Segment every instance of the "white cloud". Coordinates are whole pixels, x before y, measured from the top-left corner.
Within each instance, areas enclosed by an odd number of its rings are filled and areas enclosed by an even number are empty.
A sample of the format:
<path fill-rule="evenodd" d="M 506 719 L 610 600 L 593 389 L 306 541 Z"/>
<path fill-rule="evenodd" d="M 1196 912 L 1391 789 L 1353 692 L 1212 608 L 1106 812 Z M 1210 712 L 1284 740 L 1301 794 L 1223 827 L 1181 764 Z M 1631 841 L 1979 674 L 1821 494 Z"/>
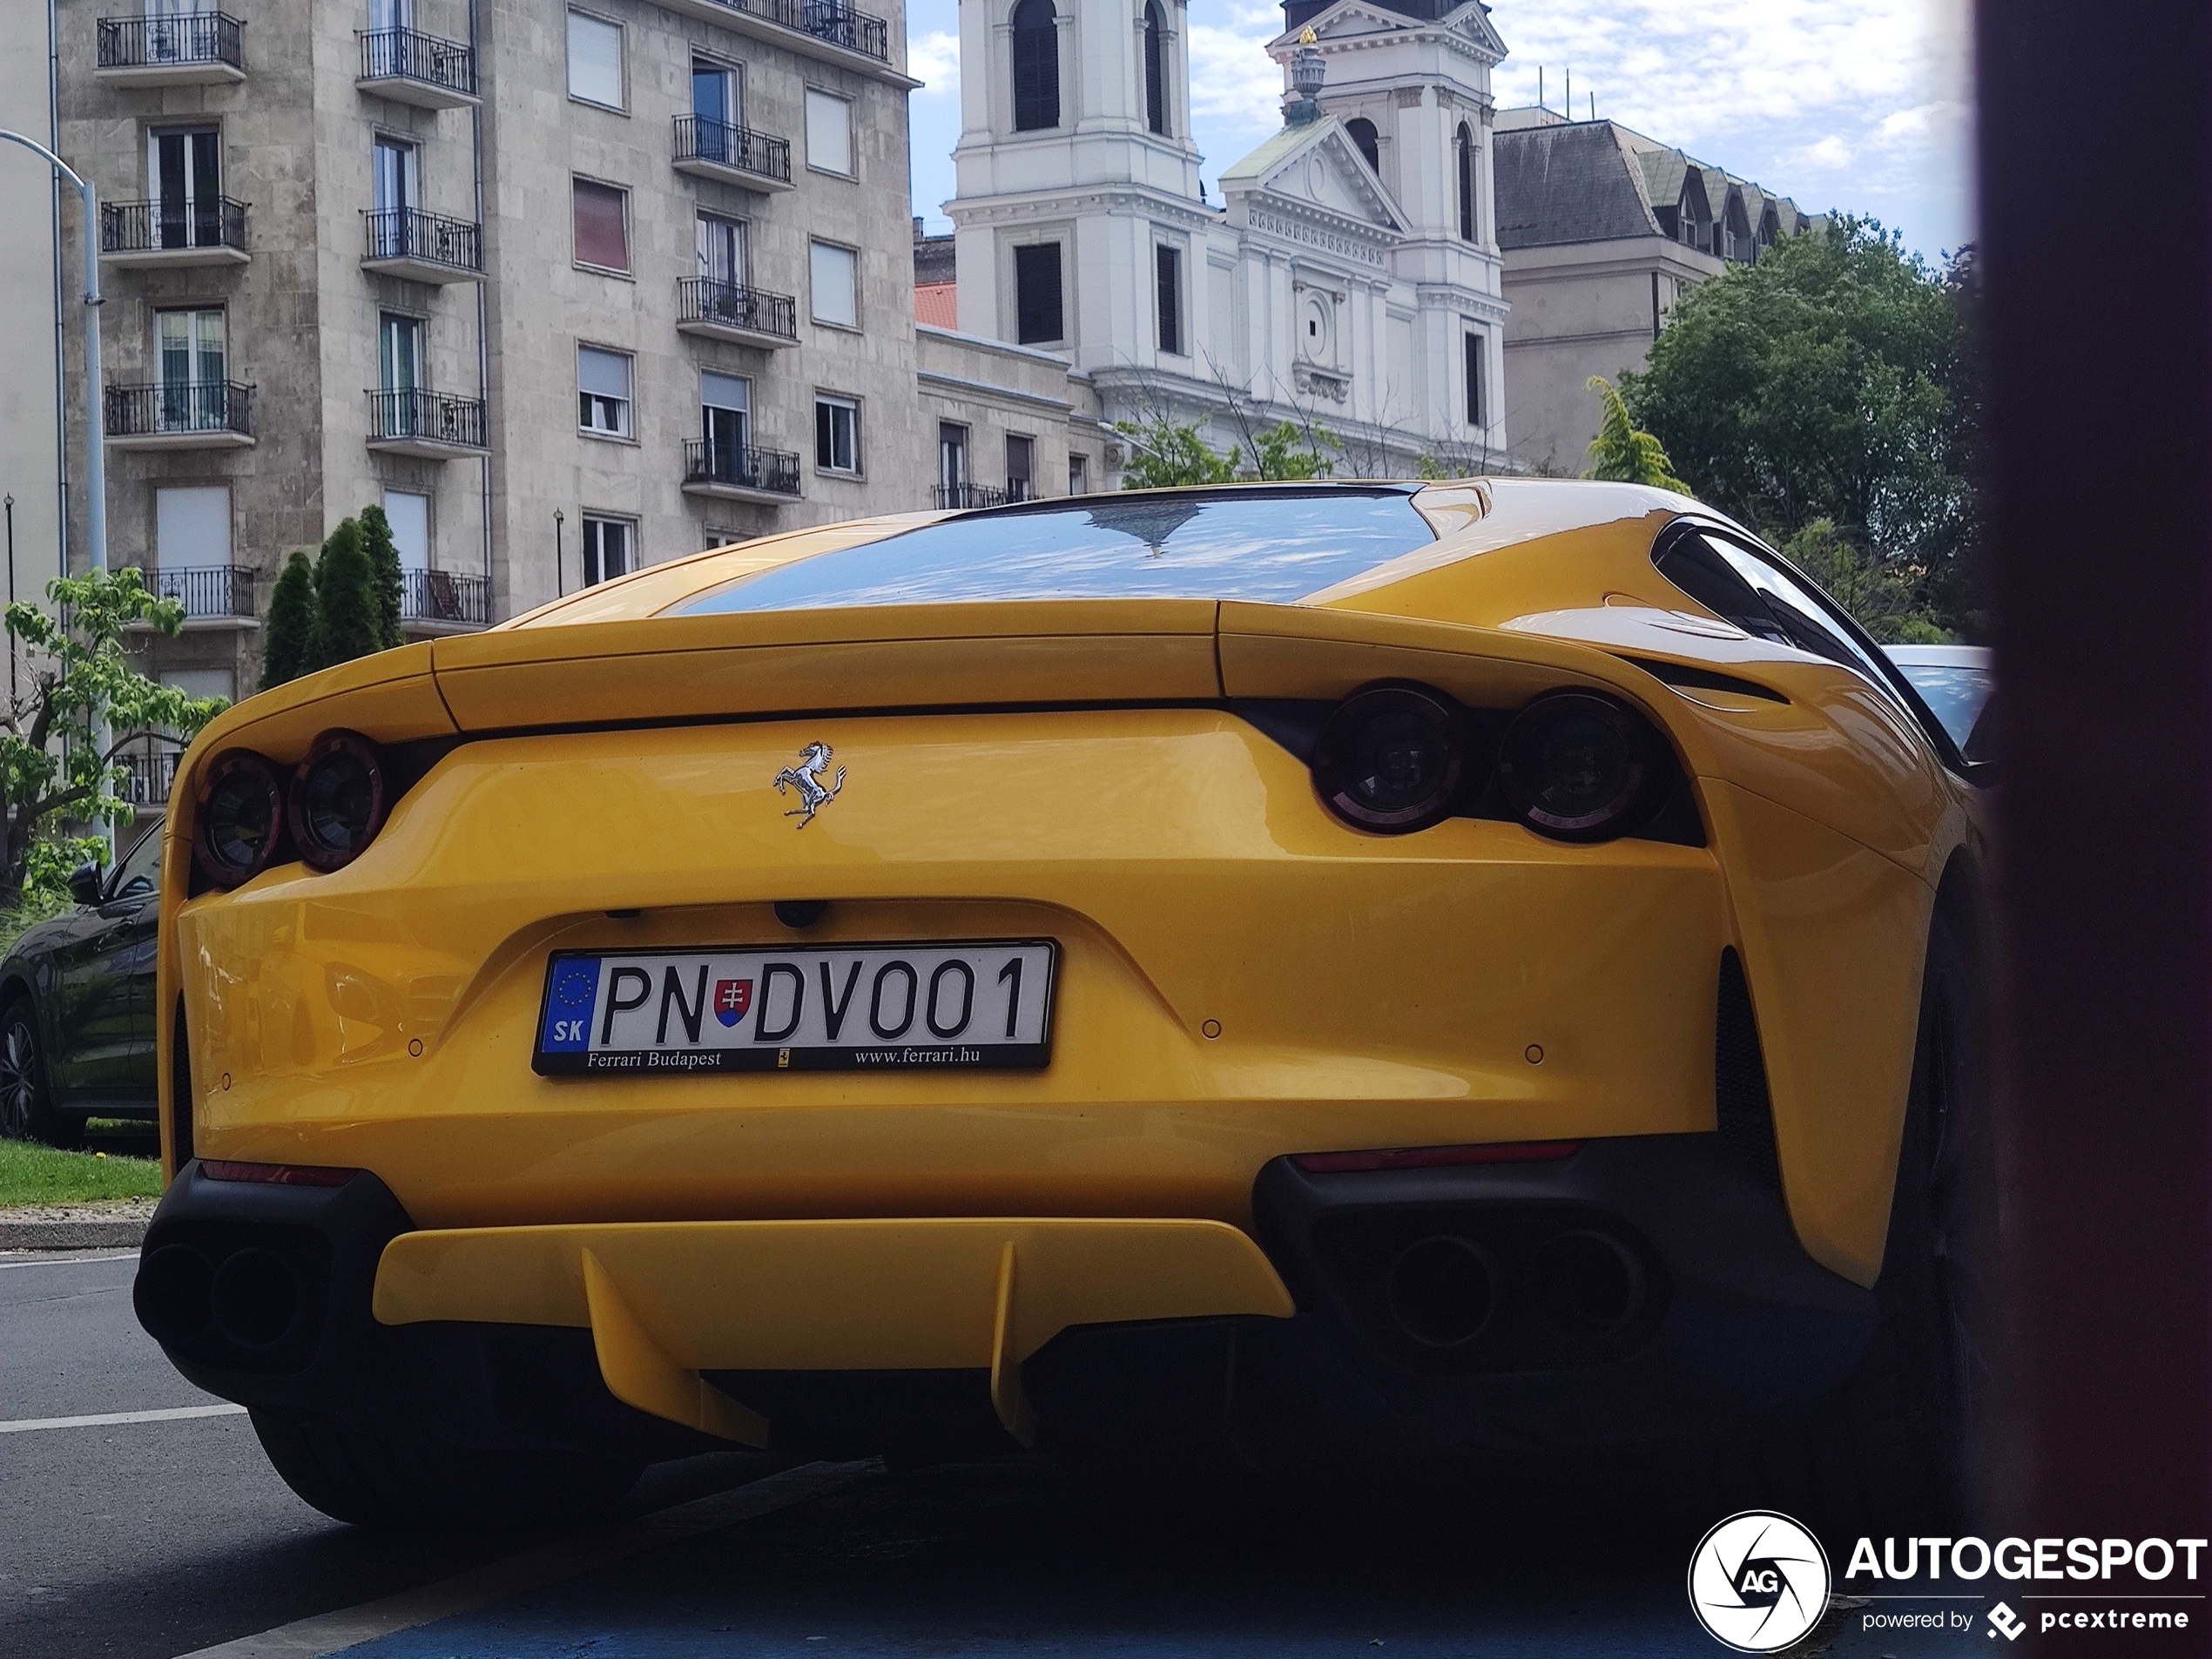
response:
<path fill-rule="evenodd" d="M 1807 168 L 1821 171 L 1832 171 L 1849 165 L 1853 157 L 1853 151 L 1838 136 L 1831 133 L 1801 153 L 1801 160 Z"/>
<path fill-rule="evenodd" d="M 907 72 L 924 83 L 920 93 L 923 96 L 957 95 L 960 83 L 959 43 L 956 33 L 933 31 L 907 37 Z"/>
<path fill-rule="evenodd" d="M 1278 6 L 1240 0 L 1199 0 L 1190 7 L 1188 51 L 1190 64 L 1190 98 L 1194 124 L 1203 130 L 1208 125 L 1244 141 L 1244 148 L 1225 156 L 1211 158 L 1217 171 L 1280 125 L 1284 85 L 1282 71 L 1266 52 L 1265 44 L 1282 32 L 1283 14 Z"/>

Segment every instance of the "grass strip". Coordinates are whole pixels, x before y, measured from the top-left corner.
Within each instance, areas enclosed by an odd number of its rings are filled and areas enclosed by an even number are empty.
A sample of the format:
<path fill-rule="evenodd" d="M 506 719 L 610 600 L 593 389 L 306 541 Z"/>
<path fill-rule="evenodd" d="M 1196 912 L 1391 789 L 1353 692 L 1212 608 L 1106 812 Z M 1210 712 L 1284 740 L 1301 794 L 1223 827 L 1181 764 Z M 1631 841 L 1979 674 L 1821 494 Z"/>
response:
<path fill-rule="evenodd" d="M 70 1204 L 159 1195 L 162 1172 L 158 1159 L 89 1152 L 69 1152 L 31 1143 L 0 1140 L 0 1207 Z"/>

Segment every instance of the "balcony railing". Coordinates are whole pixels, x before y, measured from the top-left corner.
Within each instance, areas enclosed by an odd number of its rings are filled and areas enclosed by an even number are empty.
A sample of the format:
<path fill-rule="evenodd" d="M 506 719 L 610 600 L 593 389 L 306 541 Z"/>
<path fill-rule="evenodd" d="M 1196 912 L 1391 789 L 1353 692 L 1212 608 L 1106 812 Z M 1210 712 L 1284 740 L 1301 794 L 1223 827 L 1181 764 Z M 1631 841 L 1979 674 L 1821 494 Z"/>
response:
<path fill-rule="evenodd" d="M 109 254 L 226 248 L 246 251 L 246 205 L 226 197 L 212 201 L 111 202 L 100 204 L 101 252 Z"/>
<path fill-rule="evenodd" d="M 486 448 L 486 407 L 484 401 L 420 388 L 369 391 L 372 442 L 415 441 L 475 448 Z"/>
<path fill-rule="evenodd" d="M 254 617 L 255 572 L 245 567 L 224 566 L 172 568 L 142 572 L 147 588 L 158 597 L 182 604 L 187 620 Z"/>
<path fill-rule="evenodd" d="M 174 741 L 150 733 L 136 740 L 116 759 L 128 771 L 121 784 L 122 797 L 134 806 L 145 808 L 163 806 L 169 799 L 183 749 Z"/>
<path fill-rule="evenodd" d="M 359 31 L 361 80 L 411 80 L 462 98 L 475 98 L 477 93 L 477 73 L 474 50 L 470 45 L 404 28 Z"/>
<path fill-rule="evenodd" d="M 799 455 L 703 439 L 685 441 L 685 485 L 718 485 L 792 496 L 800 495 Z"/>
<path fill-rule="evenodd" d="M 1013 480 L 1001 488 L 966 482 L 950 485 L 941 483 L 932 489 L 934 505 L 941 510 L 961 510 L 996 507 L 1034 499 L 1030 483 Z"/>
<path fill-rule="evenodd" d="M 251 437 L 253 388 L 235 382 L 212 382 L 107 387 L 104 397 L 105 431 L 109 438 L 227 433 Z"/>
<path fill-rule="evenodd" d="M 413 208 L 369 210 L 366 214 L 366 258 L 372 260 L 411 260 L 469 273 L 482 273 L 481 227 L 475 224 Z"/>
<path fill-rule="evenodd" d="M 678 162 L 705 162 L 786 183 L 792 181 L 789 140 L 698 115 L 684 115 L 674 118 L 674 160 Z"/>
<path fill-rule="evenodd" d="M 97 67 L 101 70 L 154 69 L 219 64 L 243 71 L 241 24 L 238 20 L 219 13 L 200 13 L 159 17 L 116 17 L 98 19 L 97 33 Z"/>
<path fill-rule="evenodd" d="M 837 0 L 714 0 L 714 3 L 804 33 L 830 44 L 888 62 L 888 30 L 886 20 L 853 10 Z"/>
<path fill-rule="evenodd" d="M 434 570 L 410 570 L 404 572 L 401 610 L 405 620 L 467 625 L 488 625 L 490 620 L 490 592 L 489 581 L 482 576 Z"/>
<path fill-rule="evenodd" d="M 796 300 L 792 296 L 767 293 L 736 284 L 698 276 L 678 279 L 679 321 L 713 324 L 796 341 Z"/>

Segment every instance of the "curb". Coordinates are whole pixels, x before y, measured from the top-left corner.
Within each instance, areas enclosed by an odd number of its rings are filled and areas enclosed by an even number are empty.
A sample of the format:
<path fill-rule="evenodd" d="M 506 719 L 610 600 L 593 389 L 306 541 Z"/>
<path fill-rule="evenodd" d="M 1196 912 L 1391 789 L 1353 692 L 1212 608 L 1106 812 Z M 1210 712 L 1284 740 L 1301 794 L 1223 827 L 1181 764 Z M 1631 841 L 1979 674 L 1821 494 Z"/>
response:
<path fill-rule="evenodd" d="M 144 1219 L 0 1221 L 0 1251 L 60 1251 L 89 1249 L 138 1248 L 142 1244 L 149 1224 Z"/>

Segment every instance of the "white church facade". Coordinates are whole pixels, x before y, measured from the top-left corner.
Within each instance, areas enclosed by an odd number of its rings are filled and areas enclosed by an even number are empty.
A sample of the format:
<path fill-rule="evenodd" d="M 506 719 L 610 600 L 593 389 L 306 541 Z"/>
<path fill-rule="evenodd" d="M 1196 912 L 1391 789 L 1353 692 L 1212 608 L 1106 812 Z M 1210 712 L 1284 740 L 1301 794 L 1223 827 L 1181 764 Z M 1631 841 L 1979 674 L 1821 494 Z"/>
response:
<path fill-rule="evenodd" d="M 959 333 L 1062 354 L 1094 388 L 1106 421 L 1196 421 L 1217 450 L 1228 451 L 1284 420 L 1331 435 L 1337 475 L 1410 475 L 1426 456 L 1456 470 L 1495 466 L 1507 449 L 1501 382 L 1506 312 L 1492 188 L 1490 72 L 1506 52 L 1480 0 L 1289 0 L 1286 31 L 1270 46 L 1291 87 L 1283 130 L 1220 174 L 1218 201 L 1204 194 L 1189 117 L 1188 21 L 1183 0 L 961 0 L 961 123 L 954 199 Z"/>

